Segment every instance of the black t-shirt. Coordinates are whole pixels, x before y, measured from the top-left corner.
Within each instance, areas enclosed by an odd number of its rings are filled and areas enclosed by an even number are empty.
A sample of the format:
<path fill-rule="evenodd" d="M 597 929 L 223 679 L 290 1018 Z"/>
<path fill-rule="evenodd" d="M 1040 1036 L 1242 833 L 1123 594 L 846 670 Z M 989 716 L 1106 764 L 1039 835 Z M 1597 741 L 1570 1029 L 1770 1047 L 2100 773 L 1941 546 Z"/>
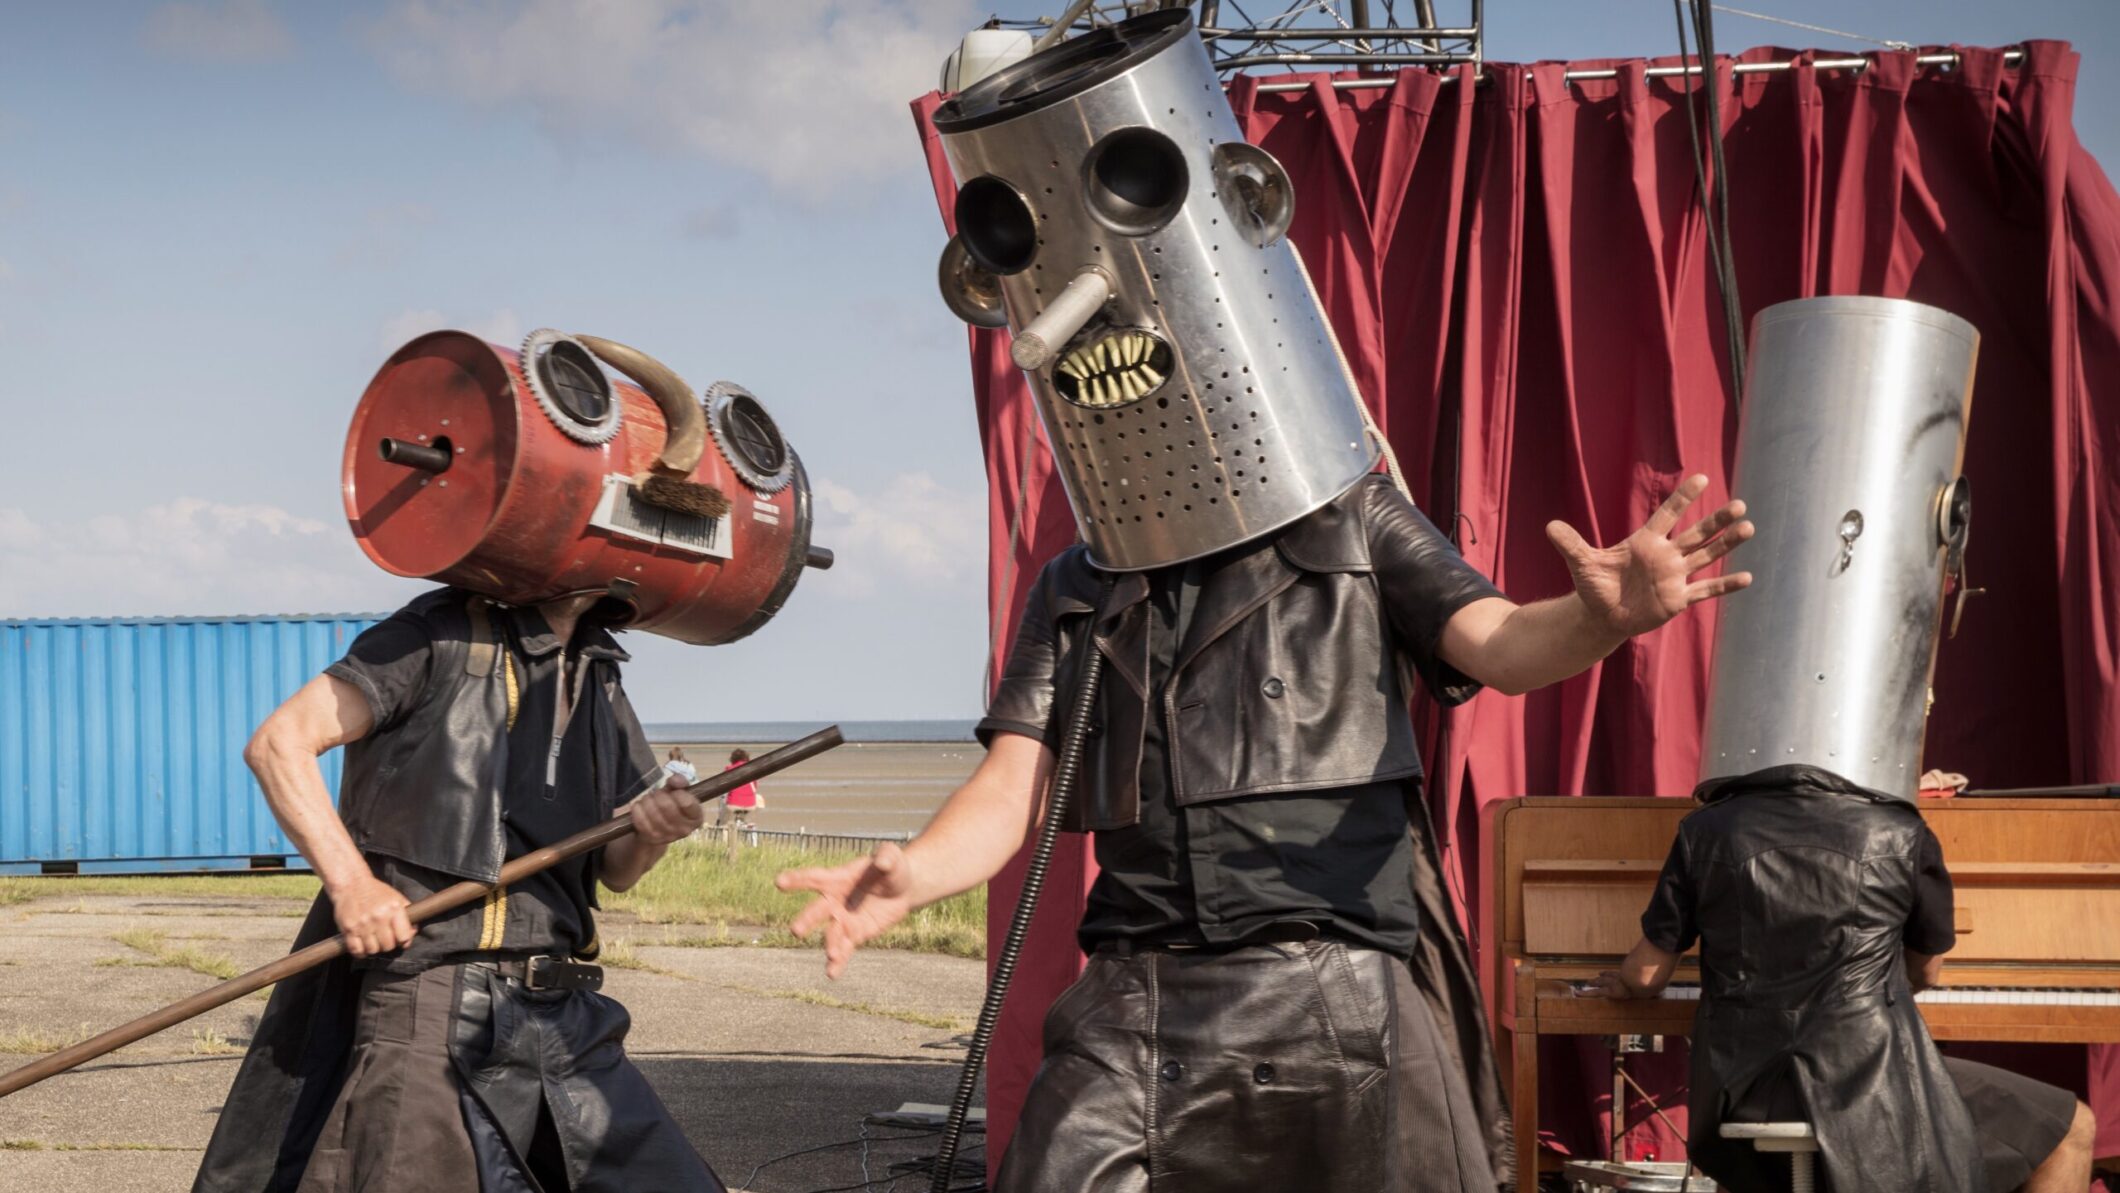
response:
<path fill-rule="evenodd" d="M 1913 902 L 1902 936 L 1904 948 L 1930 956 L 1945 954 L 1955 945 L 1954 889 L 1936 836 L 1924 823 L 1920 829 L 1915 864 Z M 1670 953 L 1683 953 L 1698 941 L 1697 890 L 1693 876 L 1687 870 L 1685 851 L 1675 841 L 1641 921 L 1642 935 L 1651 944 Z"/>
<path fill-rule="evenodd" d="M 1398 781 L 1219 800 L 1178 807 L 1173 796 L 1163 696 L 1204 580 L 1219 566 L 1213 558 L 1149 573 L 1150 709 L 1145 721 L 1140 776 L 1140 818 L 1133 826 L 1096 832 L 1093 843 L 1100 872 L 1089 893 L 1077 938 L 1086 952 L 1113 938 L 1161 943 L 1234 944 L 1280 921 L 1308 921 L 1324 935 L 1407 957 L 1417 945 L 1419 921 L 1411 886 L 1412 857 L 1404 790 Z"/>
<path fill-rule="evenodd" d="M 579 706 L 598 696 L 589 682 L 590 663 L 579 646 L 565 650 L 535 609 L 493 609 L 512 695 L 502 798 L 506 857 L 514 858 L 556 842 L 600 821 L 593 768 L 592 717 Z M 584 854 L 543 871 L 488 898 L 421 926 L 412 944 L 386 961 L 393 970 L 414 971 L 467 954 L 543 952 L 589 957 L 599 949 L 594 920 L 595 854 Z M 415 618 L 399 615 L 363 632 L 325 673 L 359 687 L 369 703 L 376 734 L 392 732 L 423 697 L 432 677 L 433 644 L 426 628 Z M 392 858 L 369 858 L 379 877 L 414 901 L 457 882 L 455 878 Z M 635 742 L 622 756 L 645 756 L 646 742 Z M 416 776 L 406 780 L 405 798 L 418 798 Z M 621 786 L 621 799 L 630 798 L 643 784 Z M 638 727 L 622 717 L 621 732 L 638 734 Z"/>

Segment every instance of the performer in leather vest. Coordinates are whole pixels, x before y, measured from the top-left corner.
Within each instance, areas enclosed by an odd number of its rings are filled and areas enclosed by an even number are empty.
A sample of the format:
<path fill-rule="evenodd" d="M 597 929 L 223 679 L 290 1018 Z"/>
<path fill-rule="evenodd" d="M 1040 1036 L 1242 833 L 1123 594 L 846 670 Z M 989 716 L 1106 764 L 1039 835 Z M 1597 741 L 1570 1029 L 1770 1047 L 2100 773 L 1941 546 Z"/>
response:
<path fill-rule="evenodd" d="M 998 1178 L 1003 1193 L 1261 1189 L 1490 1191 L 1510 1178 L 1507 1118 L 1468 957 L 1438 873 L 1408 707 L 1410 674 L 1439 702 L 1464 702 L 1484 684 L 1515 694 L 1567 678 L 1697 603 L 1744 586 L 1744 574 L 1694 579 L 1752 533 L 1737 502 L 1681 528 L 1706 478 L 1687 477 L 1638 532 L 1602 549 L 1557 522 L 1548 531 L 1575 578 L 1575 593 L 1519 607 L 1475 571 L 1376 466 L 1378 445 L 1285 233 L 1289 182 L 1272 158 L 1243 142 L 1186 14 L 1166 11 L 1072 40 L 965 91 L 935 119 L 961 183 L 943 286 L 960 314 L 1012 326 L 1085 541 L 1051 561 L 1029 594 L 1001 684 L 979 728 L 988 756 L 915 840 L 842 867 L 788 872 L 782 886 L 820 892 L 792 927 L 824 931 L 828 973 L 909 910 L 988 880 L 1036 826 L 1070 695 L 1093 649 L 1104 666 L 1069 828 L 1093 833 L 1099 871 L 1079 931 L 1088 969 L 1050 1008 L 1041 1065 Z"/>
<path fill-rule="evenodd" d="M 729 478 L 700 456 L 699 396 L 645 357 L 627 356 L 656 398 L 611 381 L 574 339 L 541 331 L 520 356 L 453 332 L 417 339 L 392 358 L 364 398 L 348 445 L 348 516 L 364 547 L 384 566 L 483 526 L 490 533 L 437 577 L 461 582 L 429 592 L 355 638 L 344 655 L 264 720 L 245 754 L 276 817 L 324 884 L 294 947 L 343 933 L 350 956 L 277 985 L 198 1172 L 194 1193 L 720 1190 L 724 1188 L 624 1052 L 631 1019 L 600 987 L 597 890 L 626 891 L 703 820 L 703 809 L 657 761 L 621 685 L 621 624 L 680 625 L 691 641 L 740 635 L 778 609 L 784 585 L 764 604 L 702 588 L 728 578 L 750 550 L 770 574 L 807 556 L 807 489 L 780 524 L 794 540 L 739 541 L 716 560 L 581 522 L 569 496 L 595 501 L 610 466 L 662 450 L 660 500 L 695 507 L 625 523 L 667 532 L 703 507 L 726 509 Z M 631 815 L 636 833 L 413 928 L 407 904 L 465 879 L 492 884 L 504 863 L 621 814 Z M 347 755 L 336 813 L 318 765 L 318 755 L 343 745 Z M 533 552 L 549 547 L 588 563 L 555 576 Z M 507 515 L 547 520 L 532 534 L 489 535 Z M 531 468 L 581 476 L 588 483 L 531 485 Z M 691 432 L 691 456 L 672 465 L 670 452 Z M 507 503 L 510 488 L 532 488 L 536 501 Z"/>
<path fill-rule="evenodd" d="M 1724 1123 L 1804 1122 L 1816 1131 L 1826 1189 L 2081 1191 L 2088 1183 L 2095 1122 L 2070 1093 L 2009 1072 L 1939 1054 L 1911 996 L 1936 981 L 1955 938 L 1953 889 L 1939 843 L 1914 806 L 1945 577 L 1962 572 L 1971 491 L 1958 476 L 1977 336 L 1961 319 L 1908 301 L 1823 297 L 1781 304 L 1758 315 L 1736 478 L 1765 503 L 1755 558 L 1761 589 L 1725 612 L 1719 627 L 1698 799 L 1703 806 L 1684 820 L 1642 921 L 1643 939 L 1602 985 L 1610 997 L 1655 997 L 1669 981 L 1681 954 L 1699 942 L 1702 989 L 1691 1053 L 1689 1156 L 1724 1188 L 1744 1193 L 1789 1188 L 1788 1160 L 1720 1135 Z"/>

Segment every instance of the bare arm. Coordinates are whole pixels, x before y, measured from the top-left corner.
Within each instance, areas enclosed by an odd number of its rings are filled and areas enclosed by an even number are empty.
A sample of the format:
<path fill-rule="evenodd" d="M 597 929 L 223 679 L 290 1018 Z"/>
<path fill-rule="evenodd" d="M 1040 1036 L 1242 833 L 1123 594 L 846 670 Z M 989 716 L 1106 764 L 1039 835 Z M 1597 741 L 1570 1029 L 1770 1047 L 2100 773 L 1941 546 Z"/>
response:
<path fill-rule="evenodd" d="M 370 708 L 357 687 L 335 677 L 319 675 L 278 708 L 257 728 L 243 754 L 246 762 L 257 777 L 276 820 L 321 879 L 350 952 L 359 957 L 403 947 L 415 932 L 405 913 L 406 898 L 374 876 L 334 809 L 317 760 L 327 750 L 364 738 L 374 726 Z"/>
<path fill-rule="evenodd" d="M 1904 949 L 1903 954 L 1907 977 L 1911 990 L 1917 993 L 1935 986 L 1940 983 L 1945 958 L 1941 954 L 1933 955 L 1920 953 L 1910 949 Z"/>
<path fill-rule="evenodd" d="M 1507 694 L 1519 694 L 1569 678 L 1603 659 L 1628 638 L 1658 628 L 1694 604 L 1744 588 L 1752 577 L 1743 572 L 1697 580 L 1690 578 L 1736 548 L 1754 533 L 1741 501 L 1732 501 L 1674 537 L 1680 515 L 1707 488 L 1706 476 L 1689 476 L 1640 529 L 1614 547 L 1593 548 L 1570 526 L 1557 520 L 1546 527 L 1549 539 L 1567 562 L 1576 591 L 1569 595 L 1521 606 L 1500 597 L 1470 602 L 1446 623 L 1437 649 L 1446 662 L 1485 685 Z"/>
<path fill-rule="evenodd" d="M 916 908 L 973 888 L 991 878 L 1013 857 L 1042 814 L 1047 781 L 1053 765 L 1052 753 L 1041 741 L 1015 734 L 999 733 L 978 769 L 946 801 L 923 831 L 903 847 L 884 843 L 870 856 L 835 867 L 784 871 L 776 880 L 781 890 L 811 890 L 819 895 L 794 919 L 790 930 L 802 937 L 823 926 L 828 976 L 839 977 L 857 947 L 875 938 Z"/>
<path fill-rule="evenodd" d="M 1644 999 L 1658 997 L 1669 983 L 1679 960 L 1679 955 L 1660 948 L 1645 939 L 1640 940 L 1622 961 L 1618 970 L 1600 974 L 1598 981 L 1606 997 L 1617 999 Z"/>

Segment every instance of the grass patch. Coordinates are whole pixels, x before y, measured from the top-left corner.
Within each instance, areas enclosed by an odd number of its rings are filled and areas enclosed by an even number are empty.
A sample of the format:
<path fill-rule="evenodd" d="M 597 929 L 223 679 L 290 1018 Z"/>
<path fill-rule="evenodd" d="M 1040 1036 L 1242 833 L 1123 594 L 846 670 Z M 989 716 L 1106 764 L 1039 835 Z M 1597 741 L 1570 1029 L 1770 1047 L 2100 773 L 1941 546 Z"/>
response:
<path fill-rule="evenodd" d="M 141 897 L 196 897 L 201 896 L 312 900 L 321 888 L 318 879 L 307 873 L 233 873 L 201 875 L 172 875 L 42 876 L 0 878 L 0 907 L 43 898 L 70 898 L 88 895 L 119 895 Z"/>
<path fill-rule="evenodd" d="M 193 1030 L 190 1050 L 192 1055 L 205 1056 L 222 1056 L 243 1054 L 246 1050 L 244 1046 L 233 1043 L 224 1035 L 214 1028 L 200 1028 Z"/>
<path fill-rule="evenodd" d="M 0 1034 L 0 1053 L 25 1054 L 33 1055 L 54 1052 L 81 1042 L 96 1034 L 88 1025 L 83 1024 L 73 1032 L 62 1034 L 33 1029 Z"/>
<path fill-rule="evenodd" d="M 104 959 L 96 964 L 127 964 L 135 966 L 180 968 L 221 980 L 233 978 L 244 972 L 227 956 L 187 946 L 175 946 L 168 943 L 161 932 L 145 929 L 132 929 L 115 934 L 113 940 L 146 955 L 149 960 Z"/>
<path fill-rule="evenodd" d="M 604 894 L 604 906 L 654 924 L 719 925 L 722 939 L 685 940 L 692 947 L 723 947 L 731 924 L 764 925 L 763 943 L 804 947 L 786 935 L 785 927 L 812 896 L 806 892 L 781 892 L 772 885 L 777 872 L 788 868 L 835 865 L 860 855 L 855 853 L 808 851 L 774 843 L 739 849 L 732 861 L 721 845 L 687 841 L 673 846 L 662 862 L 629 892 Z M 872 946 L 904 949 L 973 958 L 985 957 L 986 892 L 982 887 L 915 912 Z M 750 945 L 749 939 L 733 939 L 725 943 Z"/>
<path fill-rule="evenodd" d="M 649 962 L 637 954 L 629 938 L 619 937 L 604 942 L 595 958 L 596 963 L 606 967 L 652 973 L 688 981 L 693 980 L 690 976 Z"/>

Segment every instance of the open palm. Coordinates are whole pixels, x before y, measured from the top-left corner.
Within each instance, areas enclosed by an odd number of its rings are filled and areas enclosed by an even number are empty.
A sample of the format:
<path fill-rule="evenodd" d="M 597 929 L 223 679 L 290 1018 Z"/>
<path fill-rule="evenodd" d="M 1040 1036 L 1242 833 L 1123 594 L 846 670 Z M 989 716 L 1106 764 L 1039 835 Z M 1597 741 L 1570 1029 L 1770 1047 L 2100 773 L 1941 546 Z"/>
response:
<path fill-rule="evenodd" d="M 1610 547 L 1593 547 L 1565 522 L 1548 523 L 1547 536 L 1566 561 L 1577 592 L 1585 607 L 1617 636 L 1630 637 L 1658 628 L 1692 605 L 1739 590 L 1751 582 L 1751 574 L 1742 572 L 1695 580 L 1691 578 L 1737 548 L 1754 533 L 1752 523 L 1743 519 L 1745 503 L 1735 499 L 1674 536 L 1681 514 L 1706 490 L 1708 478 L 1698 474 L 1687 477 L 1638 530 Z"/>
<path fill-rule="evenodd" d="M 840 977 L 855 949 L 882 934 L 913 910 L 908 860 L 899 846 L 885 842 L 871 855 L 834 867 L 817 867 L 784 871 L 776 877 L 776 886 L 783 891 L 808 890 L 818 894 L 793 920 L 790 931 L 804 939 L 823 926 L 828 978 Z"/>

